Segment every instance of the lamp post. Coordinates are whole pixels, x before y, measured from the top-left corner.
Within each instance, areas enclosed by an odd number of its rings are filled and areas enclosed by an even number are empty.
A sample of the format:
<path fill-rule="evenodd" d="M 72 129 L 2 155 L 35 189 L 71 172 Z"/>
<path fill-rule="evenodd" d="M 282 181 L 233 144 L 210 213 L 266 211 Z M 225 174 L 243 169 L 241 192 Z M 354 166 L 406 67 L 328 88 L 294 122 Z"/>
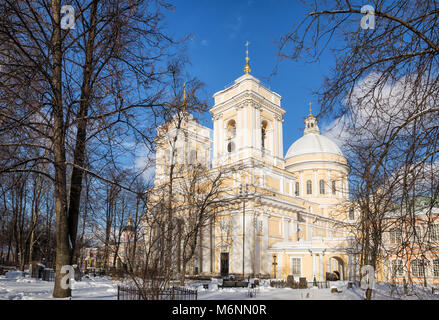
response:
<path fill-rule="evenodd" d="M 273 262 L 272 264 L 274 268 L 274 278 L 277 279 L 277 265 L 278 263 L 276 261 L 277 257 L 275 254 L 273 257 Z"/>

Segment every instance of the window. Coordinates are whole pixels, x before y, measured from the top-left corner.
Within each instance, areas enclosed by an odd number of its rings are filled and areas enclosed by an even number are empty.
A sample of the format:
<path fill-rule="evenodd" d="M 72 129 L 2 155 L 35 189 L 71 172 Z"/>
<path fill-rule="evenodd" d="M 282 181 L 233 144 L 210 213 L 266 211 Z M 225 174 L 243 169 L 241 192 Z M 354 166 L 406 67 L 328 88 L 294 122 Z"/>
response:
<path fill-rule="evenodd" d="M 227 139 L 231 139 L 235 138 L 236 134 L 236 124 L 235 120 L 230 120 L 227 125 Z"/>
<path fill-rule="evenodd" d="M 434 261 L 433 259 L 433 276 L 435 277 L 439 277 L 439 259 L 435 259 Z"/>
<path fill-rule="evenodd" d="M 264 149 L 266 148 L 267 130 L 267 125 L 268 127 L 267 121 L 263 121 L 261 125 L 261 143 L 262 149 Z"/>
<path fill-rule="evenodd" d="M 403 275 L 403 264 L 402 260 L 398 259 L 394 259 L 396 260 L 392 260 L 392 274 L 395 276 L 399 276 Z"/>
<path fill-rule="evenodd" d="M 307 182 L 307 194 L 312 194 L 312 183 L 309 179 Z"/>
<path fill-rule="evenodd" d="M 355 218 L 354 212 L 354 208 L 350 207 L 349 210 L 349 220 L 354 220 Z"/>
<path fill-rule="evenodd" d="M 197 156 L 197 151 L 195 150 L 191 150 L 189 153 L 187 161 L 188 165 L 195 165 L 197 162 L 198 154 Z"/>
<path fill-rule="evenodd" d="M 398 244 L 402 242 L 402 234 L 401 230 L 397 228 L 392 228 L 394 229 L 390 230 L 390 243 L 393 244 Z"/>
<path fill-rule="evenodd" d="M 324 180 L 320 180 L 320 194 L 325 194 L 325 182 Z"/>
<path fill-rule="evenodd" d="M 299 258 L 292 258 L 291 262 L 292 264 L 292 274 L 296 277 L 300 277 L 301 275 L 301 259 Z"/>
<path fill-rule="evenodd" d="M 435 242 L 439 242 L 439 224 L 434 224 L 430 226 L 430 241 Z"/>
<path fill-rule="evenodd" d="M 231 153 L 235 151 L 235 146 L 233 142 L 229 142 L 227 148 L 228 153 Z"/>
<path fill-rule="evenodd" d="M 424 275 L 424 268 L 422 260 L 418 259 L 415 259 L 411 261 L 411 272 L 414 277 L 423 277 Z"/>
<path fill-rule="evenodd" d="M 422 241 L 421 227 L 419 226 L 415 226 L 414 228 L 410 228 L 410 240 L 412 243 L 416 243 L 417 242 Z"/>
<path fill-rule="evenodd" d="M 299 182 L 296 182 L 295 185 L 295 195 L 298 196 L 300 195 L 299 188 L 300 187 Z"/>
<path fill-rule="evenodd" d="M 332 181 L 332 194 L 335 195 L 336 195 L 336 181 Z"/>

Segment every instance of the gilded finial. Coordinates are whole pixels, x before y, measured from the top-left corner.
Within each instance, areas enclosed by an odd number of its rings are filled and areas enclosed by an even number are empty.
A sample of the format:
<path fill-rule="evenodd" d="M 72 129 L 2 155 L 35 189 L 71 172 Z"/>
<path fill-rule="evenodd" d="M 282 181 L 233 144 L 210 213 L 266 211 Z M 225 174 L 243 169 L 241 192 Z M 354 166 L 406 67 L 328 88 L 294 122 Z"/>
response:
<path fill-rule="evenodd" d="M 312 102 L 309 102 L 309 107 L 310 115 L 312 115 Z"/>
<path fill-rule="evenodd" d="M 244 72 L 247 74 L 248 74 L 252 71 L 251 70 L 249 63 L 249 59 L 250 61 L 248 54 L 248 47 L 250 43 L 247 41 L 245 45 L 246 45 L 246 63 L 244 68 Z"/>

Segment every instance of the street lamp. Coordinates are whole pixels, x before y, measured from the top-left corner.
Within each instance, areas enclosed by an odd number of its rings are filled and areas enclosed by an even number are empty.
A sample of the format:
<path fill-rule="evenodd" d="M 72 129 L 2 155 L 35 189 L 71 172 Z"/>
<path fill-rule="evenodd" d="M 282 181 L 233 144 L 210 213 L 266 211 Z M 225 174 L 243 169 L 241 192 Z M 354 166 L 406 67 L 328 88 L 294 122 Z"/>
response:
<path fill-rule="evenodd" d="M 277 279 L 277 267 L 278 263 L 276 262 L 277 256 L 275 255 L 273 255 L 273 263 L 272 263 L 274 270 L 274 278 Z"/>

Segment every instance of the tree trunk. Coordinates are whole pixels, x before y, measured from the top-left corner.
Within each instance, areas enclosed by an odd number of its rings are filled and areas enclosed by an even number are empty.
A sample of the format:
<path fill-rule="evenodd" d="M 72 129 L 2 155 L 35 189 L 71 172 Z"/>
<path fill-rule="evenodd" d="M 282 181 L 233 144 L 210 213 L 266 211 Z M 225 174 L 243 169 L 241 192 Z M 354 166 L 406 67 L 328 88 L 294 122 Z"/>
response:
<path fill-rule="evenodd" d="M 69 265 L 71 261 L 71 246 L 69 243 L 69 231 L 67 205 L 66 168 L 65 133 L 62 92 L 62 49 L 61 38 L 60 13 L 61 5 L 60 0 L 53 0 L 51 4 L 53 19 L 52 51 L 53 73 L 52 77 L 53 101 L 53 115 L 54 119 L 53 136 L 54 166 L 55 175 L 54 188 L 55 207 L 56 217 L 56 271 L 53 298 L 65 298 L 71 296 L 71 289 L 62 287 L 62 279 L 61 268 L 65 265 Z"/>
<path fill-rule="evenodd" d="M 96 19 L 97 9 L 97 1 L 94 0 L 92 6 L 90 17 L 91 21 L 90 28 L 90 32 L 86 49 L 85 63 L 83 69 L 83 81 L 81 89 L 81 93 L 80 108 L 78 118 L 78 123 L 75 148 L 74 153 L 74 164 L 78 166 L 73 167 L 72 171 L 70 189 L 69 206 L 68 219 L 69 225 L 70 239 L 72 246 L 72 260 L 74 259 L 75 255 L 78 221 L 81 200 L 82 182 L 84 173 L 81 168 L 84 167 L 86 146 L 87 124 L 87 118 L 90 101 L 92 68 L 97 18 Z M 71 265 L 75 263 L 75 261 L 71 261 Z"/>

